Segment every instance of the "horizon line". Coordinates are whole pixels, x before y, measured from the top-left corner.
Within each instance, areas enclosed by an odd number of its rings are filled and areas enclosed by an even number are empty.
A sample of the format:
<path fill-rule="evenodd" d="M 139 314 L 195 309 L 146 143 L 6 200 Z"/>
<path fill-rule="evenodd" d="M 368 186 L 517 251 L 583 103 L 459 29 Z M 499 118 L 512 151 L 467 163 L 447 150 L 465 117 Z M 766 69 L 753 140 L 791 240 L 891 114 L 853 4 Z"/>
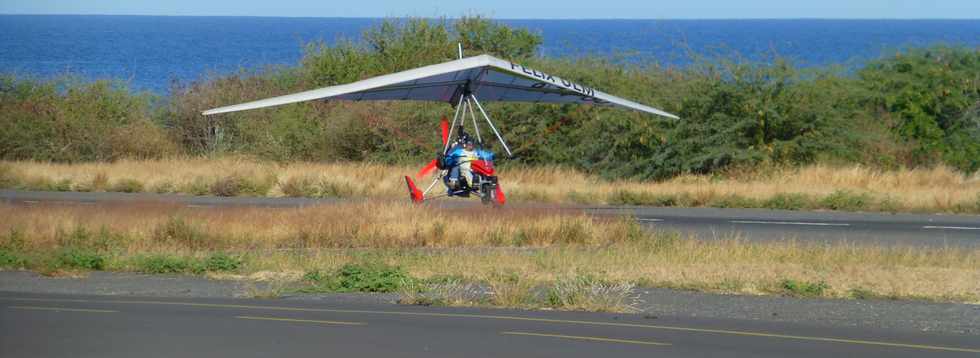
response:
<path fill-rule="evenodd" d="M 474 15 L 483 17 L 492 20 L 524 20 L 547 21 L 573 21 L 588 20 L 611 21 L 674 20 L 706 21 L 717 20 L 723 21 L 742 20 L 833 20 L 880 21 L 884 20 L 895 21 L 949 20 L 954 21 L 980 21 L 980 18 L 960 18 L 948 17 L 920 18 L 889 17 L 877 18 L 845 17 L 751 17 L 734 18 L 712 17 L 701 18 L 689 17 L 638 18 L 614 17 L 592 18 L 565 17 L 559 18 L 515 18 Z M 466 16 L 443 16 L 439 17 L 423 16 L 303 16 L 278 15 L 274 16 L 256 15 L 208 15 L 196 14 L 192 15 L 182 14 L 115 14 L 93 13 L 0 13 L 0 16 L 107 16 L 158 17 L 217 17 L 240 18 L 280 18 L 303 19 L 363 19 L 367 20 L 384 19 L 408 19 L 412 18 L 435 19 L 458 19 Z"/>

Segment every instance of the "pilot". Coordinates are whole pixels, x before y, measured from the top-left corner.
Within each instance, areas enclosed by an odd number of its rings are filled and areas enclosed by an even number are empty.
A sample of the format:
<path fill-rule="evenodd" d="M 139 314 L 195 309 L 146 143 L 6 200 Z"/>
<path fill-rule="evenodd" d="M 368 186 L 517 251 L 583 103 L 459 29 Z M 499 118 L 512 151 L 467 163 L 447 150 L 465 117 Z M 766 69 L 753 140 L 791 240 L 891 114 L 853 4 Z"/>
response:
<path fill-rule="evenodd" d="M 479 151 L 475 148 L 475 144 L 469 136 L 464 134 L 460 136 L 459 144 L 455 145 L 449 152 L 445 159 L 446 166 L 451 168 L 448 177 L 448 184 L 451 190 L 458 190 L 460 186 L 459 179 L 461 175 L 466 181 L 467 185 L 472 185 L 473 181 L 473 176 L 471 164 L 472 161 L 479 160 L 483 151 Z"/>
<path fill-rule="evenodd" d="M 460 174 L 465 178 L 468 185 L 472 186 L 473 182 L 473 177 L 471 165 L 471 162 L 479 159 L 477 151 L 475 150 L 475 146 L 472 140 L 469 139 L 464 142 L 463 148 L 460 152 L 459 169 Z"/>

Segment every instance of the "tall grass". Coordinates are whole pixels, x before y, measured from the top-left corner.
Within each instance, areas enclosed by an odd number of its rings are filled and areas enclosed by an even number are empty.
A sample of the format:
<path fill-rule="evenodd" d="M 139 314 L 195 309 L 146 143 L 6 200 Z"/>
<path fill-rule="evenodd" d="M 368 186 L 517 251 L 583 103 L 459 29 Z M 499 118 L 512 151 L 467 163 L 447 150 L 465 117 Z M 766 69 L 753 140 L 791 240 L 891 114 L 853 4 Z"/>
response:
<path fill-rule="evenodd" d="M 915 169 L 881 170 L 858 165 L 844 166 L 813 165 L 802 167 L 784 167 L 764 171 L 730 172 L 724 175 L 684 175 L 665 181 L 607 180 L 568 168 L 508 166 L 501 167 L 501 183 L 510 200 L 518 202 L 676 206 L 749 207 L 780 209 L 828 209 L 854 211 L 980 213 L 980 176 L 968 176 L 947 167 Z M 406 197 L 402 176 L 413 173 L 419 168 L 411 166 L 362 163 L 282 163 L 235 158 L 207 159 L 121 160 L 111 163 L 66 164 L 34 162 L 0 162 L 0 187 L 39 190 L 112 191 L 137 191 L 202 195 L 292 196 L 297 197 L 361 197 L 400 200 Z"/>
<path fill-rule="evenodd" d="M 524 307 L 539 302 L 568 307 L 620 305 L 633 285 L 745 294 L 815 295 L 825 297 L 852 297 L 856 291 L 863 297 L 911 298 L 976 303 L 980 296 L 980 251 L 966 248 L 882 247 L 843 243 L 811 244 L 796 242 L 750 242 L 734 237 L 721 240 L 701 241 L 667 233 L 646 232 L 629 218 L 600 218 L 535 209 L 492 210 L 480 208 L 448 211 L 397 203 L 362 203 L 295 209 L 242 208 L 202 209 L 147 205 L 106 206 L 95 210 L 77 207 L 17 207 L 0 204 L 0 252 L 14 265 L 43 269 L 54 252 L 65 262 L 99 262 L 99 267 L 78 264 L 64 269 L 77 268 L 189 273 L 230 271 L 243 277 L 283 276 L 298 280 L 302 273 L 324 285 L 324 273 L 354 270 L 372 276 L 370 267 L 385 267 L 406 280 L 437 289 L 462 301 Z M 464 299 L 467 284 L 488 288 L 494 295 L 480 299 Z M 355 280 L 352 287 L 365 282 Z M 395 285 L 379 281 L 376 285 Z"/>

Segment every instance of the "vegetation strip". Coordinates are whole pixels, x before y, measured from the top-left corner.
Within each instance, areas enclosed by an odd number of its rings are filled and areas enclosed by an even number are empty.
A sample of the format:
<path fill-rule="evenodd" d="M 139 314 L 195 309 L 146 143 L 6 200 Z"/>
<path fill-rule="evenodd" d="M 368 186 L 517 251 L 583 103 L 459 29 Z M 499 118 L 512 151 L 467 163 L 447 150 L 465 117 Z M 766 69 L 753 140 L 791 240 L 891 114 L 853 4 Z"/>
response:
<path fill-rule="evenodd" d="M 647 341 L 630 340 L 622 339 L 597 337 L 585 336 L 579 336 L 554 334 L 512 331 L 499 332 L 504 335 L 512 335 L 533 336 L 546 337 L 570 339 L 594 341 L 621 343 L 646 345 L 667 346 L 671 345 L 670 343 L 666 343 Z"/>
<path fill-rule="evenodd" d="M 696 328 L 677 326 L 653 325 L 592 321 L 553 319 L 515 316 L 421 312 L 374 310 L 356 310 L 253 305 L 225 304 L 181 302 L 125 300 L 97 300 L 75 299 L 0 297 L 0 300 L 67 302 L 82 302 L 105 303 L 163 305 L 220 308 L 310 312 L 323 312 L 388 315 L 486 319 L 584 325 L 607 326 L 640 328 L 745 336 L 765 337 L 806 341 L 828 342 L 865 345 L 884 346 L 928 350 L 950 351 L 980 353 L 980 348 L 969 348 L 914 344 L 852 339 L 810 336 L 790 335 L 750 331 Z"/>
<path fill-rule="evenodd" d="M 52 307 L 30 306 L 7 306 L 12 309 L 37 310 L 60 311 L 82 312 L 103 313 L 114 313 L 119 312 L 114 310 L 90 309 L 73 308 L 59 307 Z"/>
<path fill-rule="evenodd" d="M 255 320 L 279 321 L 288 322 L 313 323 L 336 325 L 366 325 L 366 323 L 360 322 L 337 321 L 321 320 L 295 319 L 287 318 L 267 317 L 245 316 L 235 316 L 240 319 Z"/>
<path fill-rule="evenodd" d="M 275 297 L 290 292 L 385 292 L 398 294 L 403 303 L 562 309 L 626 312 L 641 304 L 631 294 L 638 288 L 667 288 L 719 293 L 831 298 L 923 300 L 968 303 L 980 302 L 980 251 L 965 247 L 919 247 L 848 242 L 751 241 L 734 234 L 704 241 L 672 231 L 649 230 L 630 216 L 594 216 L 530 207 L 490 210 L 480 207 L 442 208 L 373 201 L 300 208 L 233 207 L 199 210 L 157 203 L 134 203 L 104 206 L 97 210 L 71 206 L 26 207 L 0 204 L 0 258 L 0 268 L 27 269 L 51 276 L 76 275 L 88 271 L 137 272 L 151 274 L 189 274 L 246 281 L 244 295 Z"/>
<path fill-rule="evenodd" d="M 556 203 L 582 205 L 749 208 L 785 210 L 817 210 L 980 214 L 980 174 L 966 175 L 944 167 L 894 170 L 887 171 L 860 166 L 811 165 L 806 167 L 769 169 L 764 173 L 720 175 L 687 174 L 663 181 L 608 180 L 591 173 L 560 167 L 504 167 L 508 200 L 517 203 Z M 114 192 L 118 191 L 151 193 L 251 197 L 298 197 L 318 199 L 365 199 L 406 200 L 403 174 L 418 170 L 412 165 L 390 165 L 379 163 L 281 163 L 251 159 L 220 157 L 216 159 L 190 158 L 155 160 L 120 160 L 110 163 L 80 163 L 66 164 L 26 161 L 0 161 L 0 189 L 35 191 Z"/>

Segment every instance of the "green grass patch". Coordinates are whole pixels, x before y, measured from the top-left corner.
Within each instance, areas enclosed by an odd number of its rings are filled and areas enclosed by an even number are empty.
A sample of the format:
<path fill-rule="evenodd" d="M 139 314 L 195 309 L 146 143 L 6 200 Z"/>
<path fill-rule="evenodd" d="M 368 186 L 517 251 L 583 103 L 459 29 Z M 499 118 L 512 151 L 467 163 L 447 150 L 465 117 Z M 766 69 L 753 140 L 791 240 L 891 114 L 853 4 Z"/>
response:
<path fill-rule="evenodd" d="M 142 256 L 135 257 L 131 263 L 135 271 L 150 274 L 201 274 L 207 272 L 228 272 L 235 271 L 243 267 L 244 263 L 243 259 L 220 252 L 216 252 L 204 258 L 199 258 L 191 256 L 181 256 L 161 254 Z"/>
<path fill-rule="evenodd" d="M 27 260 L 19 255 L 15 252 L 11 250 L 0 248 L 0 268 L 9 269 L 23 268 L 27 266 Z"/>
<path fill-rule="evenodd" d="M 779 286 L 780 292 L 788 296 L 797 297 L 809 298 L 818 297 L 822 297 L 830 287 L 829 285 L 822 281 L 816 282 L 799 281 L 790 279 L 786 279 L 780 282 Z"/>
<path fill-rule="evenodd" d="M 88 249 L 70 247 L 59 249 L 55 256 L 52 264 L 52 268 L 61 269 L 74 269 L 97 270 L 103 270 L 106 265 L 107 259 L 104 254 Z"/>
<path fill-rule="evenodd" d="M 235 271 L 239 269 L 243 266 L 244 262 L 242 258 L 229 255 L 221 252 L 217 252 L 212 254 L 203 260 L 203 266 L 206 271 L 213 272 L 226 272 Z"/>
<path fill-rule="evenodd" d="M 310 286 L 299 289 L 300 292 L 309 293 L 332 292 L 372 292 L 385 293 L 396 292 L 404 286 L 416 281 L 399 267 L 378 263 L 362 263 L 360 264 L 349 264 L 345 265 L 333 273 L 329 273 L 317 270 L 308 272 L 304 275 L 304 279 L 309 282 Z"/>

